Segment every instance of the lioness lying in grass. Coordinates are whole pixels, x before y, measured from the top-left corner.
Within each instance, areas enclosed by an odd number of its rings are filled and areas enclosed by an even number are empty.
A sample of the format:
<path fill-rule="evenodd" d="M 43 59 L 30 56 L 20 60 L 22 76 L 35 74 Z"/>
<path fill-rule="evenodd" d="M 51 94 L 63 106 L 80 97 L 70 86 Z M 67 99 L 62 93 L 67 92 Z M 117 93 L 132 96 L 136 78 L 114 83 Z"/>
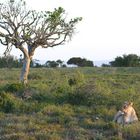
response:
<path fill-rule="evenodd" d="M 137 116 L 134 108 L 133 107 L 133 103 L 131 102 L 125 102 L 123 106 L 122 105 L 122 109 L 118 111 L 116 115 L 114 117 L 114 121 L 120 124 L 128 124 L 133 122 L 138 121 L 138 117 Z"/>

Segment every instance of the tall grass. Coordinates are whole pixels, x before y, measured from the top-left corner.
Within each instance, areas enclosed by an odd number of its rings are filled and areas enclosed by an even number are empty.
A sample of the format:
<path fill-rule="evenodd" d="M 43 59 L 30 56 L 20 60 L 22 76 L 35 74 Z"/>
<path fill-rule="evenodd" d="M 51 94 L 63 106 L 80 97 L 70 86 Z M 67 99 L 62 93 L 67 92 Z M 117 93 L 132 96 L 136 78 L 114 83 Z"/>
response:
<path fill-rule="evenodd" d="M 31 69 L 29 76 L 29 85 L 26 87 L 22 86 L 18 81 L 20 70 L 18 69 L 0 69 L 0 140 L 31 140 L 71 140 L 116 140 L 139 139 L 140 135 L 139 129 L 140 127 L 140 123 L 122 126 L 112 122 L 114 116 L 117 111 L 125 100 L 134 101 L 134 107 L 137 112 L 139 118 L 140 116 L 140 68 L 62 68 L 50 69 L 43 68 L 41 69 Z"/>

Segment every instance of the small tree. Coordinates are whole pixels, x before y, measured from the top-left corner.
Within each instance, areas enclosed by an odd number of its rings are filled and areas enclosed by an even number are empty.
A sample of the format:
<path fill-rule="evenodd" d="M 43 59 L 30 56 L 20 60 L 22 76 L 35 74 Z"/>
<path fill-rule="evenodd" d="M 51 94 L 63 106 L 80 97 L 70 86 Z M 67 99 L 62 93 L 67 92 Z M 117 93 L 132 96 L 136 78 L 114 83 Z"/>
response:
<path fill-rule="evenodd" d="M 23 60 L 23 66 L 20 78 L 20 81 L 26 84 L 27 82 L 30 65 L 30 63 L 34 54 L 35 50 L 40 46 L 44 48 L 52 47 L 64 44 L 65 42 L 71 38 L 74 32 L 76 24 L 81 20 L 81 18 L 77 18 L 71 19 L 69 22 L 66 18 L 65 11 L 64 9 L 60 7 L 51 12 L 49 11 L 44 11 L 38 12 L 34 10 L 30 10 L 28 9 L 24 0 L 19 0 L 17 1 L 11 0 L 6 3 L 1 3 L 0 6 L 0 43 L 6 46 L 5 55 L 9 54 L 13 46 L 14 46 L 22 52 L 24 57 Z"/>
<path fill-rule="evenodd" d="M 65 62 L 59 59 L 56 61 L 50 61 L 50 60 L 45 63 L 45 66 L 48 67 L 66 67 L 66 65 L 62 63 Z"/>
<path fill-rule="evenodd" d="M 47 61 L 45 64 L 47 67 L 54 68 L 60 66 L 58 65 L 60 64 L 55 61 Z"/>
<path fill-rule="evenodd" d="M 58 63 L 59 67 L 63 67 L 63 61 L 59 59 L 56 61 Z"/>
<path fill-rule="evenodd" d="M 76 57 L 72 57 L 74 58 L 70 58 L 67 62 L 67 64 L 72 64 L 76 65 L 80 67 L 93 67 L 94 66 L 92 61 L 88 60 L 87 60 L 84 58 Z"/>

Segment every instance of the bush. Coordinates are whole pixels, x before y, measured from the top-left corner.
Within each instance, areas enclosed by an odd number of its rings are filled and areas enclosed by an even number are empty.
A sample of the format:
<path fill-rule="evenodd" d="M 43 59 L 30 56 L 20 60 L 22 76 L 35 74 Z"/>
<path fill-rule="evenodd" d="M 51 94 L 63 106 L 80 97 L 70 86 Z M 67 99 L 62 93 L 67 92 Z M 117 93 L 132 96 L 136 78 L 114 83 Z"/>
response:
<path fill-rule="evenodd" d="M 4 87 L 4 91 L 9 92 L 13 92 L 22 91 L 24 89 L 24 85 L 21 83 L 11 83 L 13 84 L 8 84 Z"/>
<path fill-rule="evenodd" d="M 75 86 L 77 87 L 67 93 L 67 99 L 68 103 L 75 105 L 91 105 L 97 103 L 93 101 L 97 100 L 96 99 L 96 96 L 100 94 L 94 86 L 94 85 L 87 84 L 83 84 L 79 86 Z"/>
<path fill-rule="evenodd" d="M 15 110 L 15 108 L 16 110 L 19 105 L 19 102 L 13 95 L 3 92 L 1 93 L 0 94 L 0 110 L 6 113 L 14 112 Z"/>

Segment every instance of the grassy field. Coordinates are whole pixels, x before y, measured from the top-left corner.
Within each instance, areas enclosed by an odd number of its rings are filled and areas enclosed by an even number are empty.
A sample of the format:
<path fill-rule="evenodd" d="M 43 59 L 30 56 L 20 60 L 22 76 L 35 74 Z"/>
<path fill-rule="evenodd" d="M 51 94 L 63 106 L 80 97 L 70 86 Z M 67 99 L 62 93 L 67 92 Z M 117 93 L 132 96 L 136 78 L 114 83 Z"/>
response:
<path fill-rule="evenodd" d="M 125 101 L 134 101 L 134 107 L 137 112 L 139 118 L 140 116 L 140 68 L 61 68 L 51 69 L 44 68 L 40 69 L 31 69 L 29 77 L 29 84 L 26 88 L 19 83 L 20 69 L 0 69 L 0 140 L 140 140 L 140 122 L 123 126 L 117 124 L 112 121 L 114 116 L 117 111 Z"/>

